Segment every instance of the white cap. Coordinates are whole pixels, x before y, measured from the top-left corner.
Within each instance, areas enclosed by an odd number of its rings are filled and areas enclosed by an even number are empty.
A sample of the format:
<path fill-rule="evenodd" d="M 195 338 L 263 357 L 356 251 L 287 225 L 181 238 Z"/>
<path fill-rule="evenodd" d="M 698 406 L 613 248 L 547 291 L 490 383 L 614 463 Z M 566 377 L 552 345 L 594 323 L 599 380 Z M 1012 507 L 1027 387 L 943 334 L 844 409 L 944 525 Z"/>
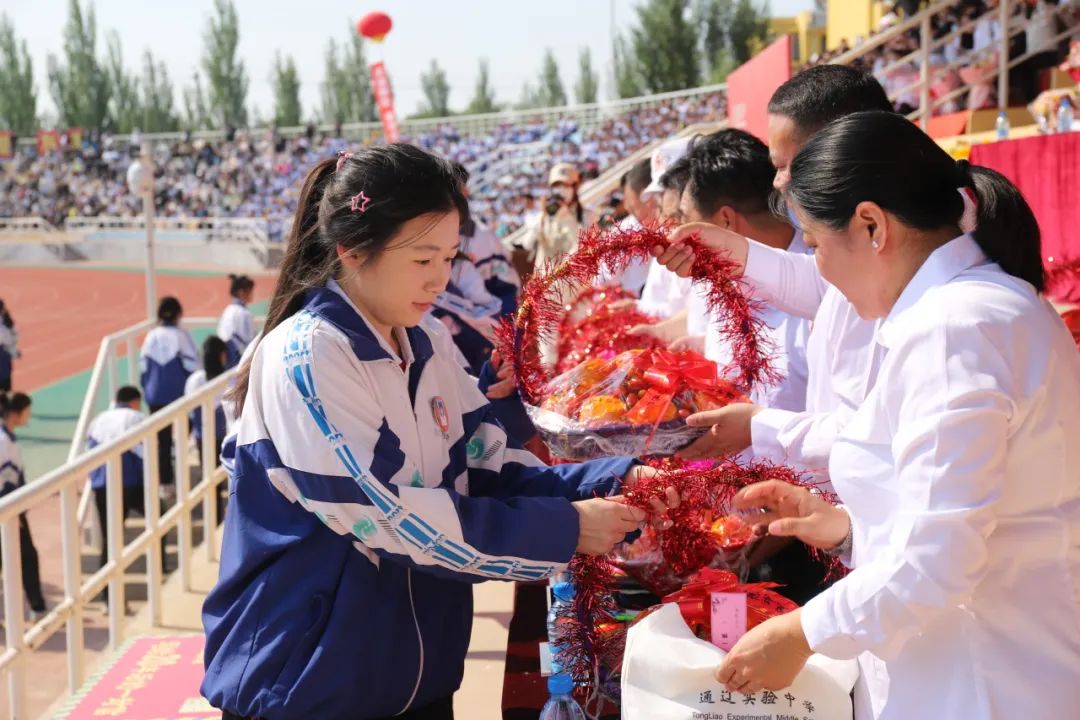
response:
<path fill-rule="evenodd" d="M 661 193 L 663 188 L 660 183 L 661 178 L 668 168 L 688 153 L 691 138 L 678 138 L 664 143 L 654 150 L 651 159 L 651 182 L 640 195 L 643 200 L 647 200 L 651 195 Z"/>

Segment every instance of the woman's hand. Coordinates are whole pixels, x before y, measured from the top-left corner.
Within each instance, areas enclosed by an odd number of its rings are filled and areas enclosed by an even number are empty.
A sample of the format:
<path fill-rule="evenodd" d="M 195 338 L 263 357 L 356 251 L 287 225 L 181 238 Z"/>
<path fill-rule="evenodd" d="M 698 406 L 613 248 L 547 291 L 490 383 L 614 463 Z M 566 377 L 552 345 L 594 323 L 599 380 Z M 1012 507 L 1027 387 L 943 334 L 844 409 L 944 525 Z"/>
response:
<path fill-rule="evenodd" d="M 778 480 L 770 480 L 751 485 L 739 491 L 733 499 L 733 508 L 738 511 L 759 511 L 760 515 L 752 515 L 746 520 L 754 526 L 756 532 L 781 537 L 794 537 L 811 546 L 825 550 L 834 549 L 844 541 L 850 529 L 851 518 L 846 511 L 829 503 L 808 489 Z"/>
<path fill-rule="evenodd" d="M 812 653 L 801 627 L 801 608 L 787 614 L 771 618 L 747 632 L 725 657 L 715 672 L 716 679 L 729 690 L 749 695 L 764 689 L 779 690 L 790 686 L 804 666 Z"/>
<path fill-rule="evenodd" d="M 704 336 L 685 336 L 674 341 L 668 346 L 668 350 L 673 352 L 692 351 L 704 356 L 705 350 L 706 340 Z"/>
<path fill-rule="evenodd" d="M 667 487 L 663 499 L 657 498 L 651 501 L 653 516 L 652 523 L 654 527 L 660 530 L 665 530 L 671 527 L 673 523 L 669 518 L 668 511 L 676 509 L 681 503 L 681 497 L 674 487 Z M 623 491 L 632 490 L 640 479 L 654 476 L 659 472 L 654 468 L 643 465 L 633 467 L 623 478 Z"/>
<path fill-rule="evenodd" d="M 671 243 L 666 249 L 659 246 L 652 249 L 652 253 L 660 264 L 682 277 L 690 277 L 695 251 L 684 241 L 689 238 L 696 238 L 701 245 L 717 253 L 726 255 L 737 264 L 741 273 L 745 267 L 749 248 L 749 241 L 744 237 L 727 229 L 706 223 L 688 223 L 675 228 L 669 236 Z"/>
<path fill-rule="evenodd" d="M 489 361 L 496 374 L 498 381 L 489 386 L 486 393 L 486 397 L 492 400 L 497 400 L 505 398 L 511 395 L 516 389 L 516 380 L 513 375 L 513 367 L 508 363 L 504 363 L 497 350 L 494 350 L 490 356 Z"/>
<path fill-rule="evenodd" d="M 710 427 L 709 431 L 689 445 L 676 453 L 678 457 L 689 460 L 714 458 L 743 451 L 752 444 L 751 419 L 763 408 L 751 403 L 734 403 L 721 408 L 697 413 L 687 417 L 687 425 L 691 427 Z"/>
<path fill-rule="evenodd" d="M 646 518 L 646 512 L 622 503 L 619 498 L 594 498 L 571 503 L 579 515 L 579 536 L 576 552 L 587 555 L 604 555 L 608 553 L 630 533 L 640 529 Z"/>

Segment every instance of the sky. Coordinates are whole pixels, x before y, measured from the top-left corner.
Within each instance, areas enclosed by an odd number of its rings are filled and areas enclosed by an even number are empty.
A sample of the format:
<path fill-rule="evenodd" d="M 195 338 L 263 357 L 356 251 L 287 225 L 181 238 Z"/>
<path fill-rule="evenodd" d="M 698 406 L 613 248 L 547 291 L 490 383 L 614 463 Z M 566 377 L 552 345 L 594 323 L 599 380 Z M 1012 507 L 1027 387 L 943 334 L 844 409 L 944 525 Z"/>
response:
<path fill-rule="evenodd" d="M 306 118 L 321 106 L 319 87 L 323 73 L 327 39 L 344 40 L 363 14 L 378 9 L 390 15 L 395 26 L 383 44 L 366 48 L 369 62 L 382 57 L 391 75 L 399 117 L 416 112 L 422 99 L 420 76 L 434 57 L 446 71 L 451 88 L 450 108 L 461 110 L 472 97 L 479 59 L 487 58 L 497 102 L 517 102 L 524 83 L 537 77 L 545 48 L 551 48 L 559 60 L 562 79 L 569 95 L 576 79 L 579 50 L 588 47 L 601 78 L 600 98 L 610 97 L 611 25 L 623 30 L 634 21 L 636 0 L 382 0 L 374 3 L 321 0 L 234 0 L 241 24 L 240 51 L 250 78 L 248 106 L 268 118 L 274 106 L 270 73 L 277 50 L 294 57 L 301 80 L 301 100 Z M 148 47 L 166 64 L 176 89 L 177 111 L 182 108 L 181 88 L 189 85 L 202 51 L 202 36 L 213 7 L 213 0 L 98 0 L 94 3 L 98 27 L 99 56 L 104 57 L 106 32 L 114 30 L 120 35 L 125 64 L 133 70 L 141 67 L 143 51 Z M 32 56 L 40 114 L 55 111 L 47 86 L 46 59 L 50 53 L 60 55 L 69 0 L 2 0 L 0 8 L 13 21 L 17 36 L 27 41 Z M 812 0 L 771 0 L 770 7 L 774 16 L 787 16 L 812 7 Z"/>

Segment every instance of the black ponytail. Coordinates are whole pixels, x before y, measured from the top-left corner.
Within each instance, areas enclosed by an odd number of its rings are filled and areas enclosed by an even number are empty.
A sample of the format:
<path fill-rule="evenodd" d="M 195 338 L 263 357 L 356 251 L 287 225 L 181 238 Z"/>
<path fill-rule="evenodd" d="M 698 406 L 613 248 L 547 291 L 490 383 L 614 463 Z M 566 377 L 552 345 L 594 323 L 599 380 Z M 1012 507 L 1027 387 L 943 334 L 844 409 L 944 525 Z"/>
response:
<path fill-rule="evenodd" d="M 868 201 L 895 215 L 904 225 L 924 232 L 952 228 L 959 234 L 965 204 L 957 188 L 973 188 L 978 200 L 977 228 L 973 234 L 984 253 L 1008 273 L 1028 282 L 1041 292 L 1046 284 L 1041 258 L 1041 240 L 1036 218 L 1018 190 L 1003 176 L 991 170 L 956 161 L 915 125 L 898 114 L 877 111 L 856 113 L 837 120 L 815 135 L 800 151 L 791 164 L 791 181 L 785 192 L 809 216 L 835 230 L 847 228 L 859 203 Z"/>
<path fill-rule="evenodd" d="M 32 400 L 30 396 L 25 393 L 17 392 L 9 394 L 0 392 L 0 416 L 5 418 L 9 415 L 21 412 L 32 404 Z"/>
<path fill-rule="evenodd" d="M 254 281 L 247 275 L 243 275 L 229 274 L 230 286 L 230 295 L 235 298 L 241 293 L 253 289 L 254 285 Z"/>
<path fill-rule="evenodd" d="M 319 206 L 329 180 L 334 172 L 337 160 L 331 156 L 317 163 L 309 172 L 302 186 L 287 243 L 274 294 L 270 302 L 263 332 L 264 336 L 300 309 L 305 290 L 318 284 L 320 277 L 324 284 L 333 271 L 334 249 L 317 240 L 318 228 Z M 227 397 L 237 404 L 238 412 L 242 407 L 247 393 L 250 376 L 251 356 L 239 370 L 236 384 Z"/>
<path fill-rule="evenodd" d="M 226 344 L 222 339 L 215 335 L 210 335 L 204 341 L 202 347 L 202 353 L 203 367 L 207 381 L 212 380 L 226 371 L 226 361 L 223 360 L 223 356 L 227 356 L 228 348 Z"/>
<path fill-rule="evenodd" d="M 449 162 L 412 145 L 397 143 L 366 148 L 355 153 L 322 160 L 310 170 L 303 184 L 274 294 L 271 300 L 263 332 L 264 336 L 301 309 L 307 290 L 325 285 L 339 270 L 338 249 L 362 252 L 369 260 L 381 252 L 396 235 L 403 224 L 422 215 L 456 213 L 461 223 L 469 219 L 468 204 L 460 186 L 460 177 Z M 239 371 L 237 384 L 229 396 L 241 409 L 247 392 L 250 370 L 250 359 Z M 364 192 L 363 210 L 354 211 L 354 199 Z"/>
<path fill-rule="evenodd" d="M 182 313 L 182 307 L 178 299 L 172 296 L 165 296 L 159 303 L 157 314 L 158 319 L 164 326 L 173 326 L 177 324 Z"/>
<path fill-rule="evenodd" d="M 977 199 L 977 226 L 973 234 L 985 254 L 1009 274 L 1027 281 L 1040 293 L 1045 290 L 1046 278 L 1042 257 L 1040 229 L 1035 215 L 1018 189 L 1004 176 L 992 169 L 978 166 L 971 166 L 960 170 L 970 178 L 970 184 L 964 186 L 974 188 Z"/>

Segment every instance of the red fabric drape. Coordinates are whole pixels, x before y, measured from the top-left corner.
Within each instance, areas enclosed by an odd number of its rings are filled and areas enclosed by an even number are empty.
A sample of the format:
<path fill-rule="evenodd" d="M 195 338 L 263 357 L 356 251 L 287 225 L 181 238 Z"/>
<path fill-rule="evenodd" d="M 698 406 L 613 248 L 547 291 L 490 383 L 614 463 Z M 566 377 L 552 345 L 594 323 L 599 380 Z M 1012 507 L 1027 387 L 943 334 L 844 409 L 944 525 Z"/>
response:
<path fill-rule="evenodd" d="M 972 164 L 992 168 L 1009 178 L 1021 191 L 1037 217 L 1041 230 L 1043 255 L 1048 271 L 1063 262 L 1080 260 L 1080 133 L 1065 133 L 973 146 L 971 156 Z M 1080 302 L 1080 273 L 1071 273 L 1052 288 L 1055 299 L 1067 302 Z"/>

